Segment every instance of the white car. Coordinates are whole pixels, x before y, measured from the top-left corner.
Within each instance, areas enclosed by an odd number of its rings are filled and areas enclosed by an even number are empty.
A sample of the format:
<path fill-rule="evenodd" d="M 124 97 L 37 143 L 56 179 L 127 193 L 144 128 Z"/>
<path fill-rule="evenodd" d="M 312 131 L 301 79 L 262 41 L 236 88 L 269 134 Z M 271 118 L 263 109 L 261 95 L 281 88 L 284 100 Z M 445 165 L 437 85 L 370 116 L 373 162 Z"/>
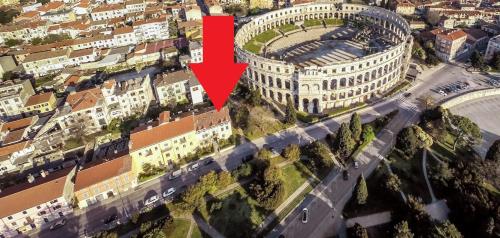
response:
<path fill-rule="evenodd" d="M 301 220 L 303 224 L 304 222 L 304 224 L 308 222 L 308 218 L 309 214 L 308 213 L 308 209 L 306 208 L 305 207 L 302 211 L 302 215 Z"/>
<path fill-rule="evenodd" d="M 154 195 L 145 200 L 145 206 L 149 206 L 149 205 L 153 204 L 159 200 L 158 196 L 156 195 Z"/>
<path fill-rule="evenodd" d="M 188 166 L 188 171 L 191 171 L 189 172 L 197 170 L 199 167 L 199 163 L 196 163 L 192 164 L 189 168 Z"/>
<path fill-rule="evenodd" d="M 175 193 L 176 189 L 172 187 L 173 188 L 170 188 L 162 194 L 164 198 L 166 198 L 170 196 Z"/>

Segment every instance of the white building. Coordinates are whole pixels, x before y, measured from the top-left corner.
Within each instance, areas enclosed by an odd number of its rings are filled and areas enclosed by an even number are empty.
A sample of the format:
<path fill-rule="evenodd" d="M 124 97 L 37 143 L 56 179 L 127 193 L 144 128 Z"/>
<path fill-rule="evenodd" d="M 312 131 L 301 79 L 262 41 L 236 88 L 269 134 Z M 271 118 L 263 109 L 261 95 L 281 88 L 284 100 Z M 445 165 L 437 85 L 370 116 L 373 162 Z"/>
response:
<path fill-rule="evenodd" d="M 170 37 L 169 30 L 169 25 L 167 16 L 162 16 L 158 18 L 137 21 L 133 23 L 133 28 L 138 42 L 152 41 L 168 39 Z"/>
<path fill-rule="evenodd" d="M 127 13 L 141 12 L 141 13 L 145 11 L 146 5 L 147 4 L 143 1 L 145 0 L 130 0 L 125 3 Z"/>
<path fill-rule="evenodd" d="M 154 81 L 153 85 L 157 102 L 162 106 L 166 106 L 170 104 L 174 104 L 178 103 L 187 102 L 187 88 L 188 82 L 191 78 L 195 78 L 191 71 L 176 71 L 171 73 L 158 74 L 156 79 Z"/>
<path fill-rule="evenodd" d="M 199 113 L 195 113 L 194 118 L 195 128 L 196 132 L 196 136 L 200 142 L 201 146 L 208 146 L 215 142 L 217 142 L 220 140 L 225 140 L 229 139 L 232 134 L 231 119 L 230 121 L 229 110 L 226 106 L 219 111 L 215 110 L 209 110 Z"/>
<path fill-rule="evenodd" d="M 36 77 L 47 75 L 58 71 L 63 69 L 71 64 L 69 60 L 70 49 L 61 49 L 57 50 L 45 52 L 40 52 L 28 55 L 23 61 L 22 65 L 26 73 L 34 75 Z"/>
<path fill-rule="evenodd" d="M 201 63 L 203 60 L 203 50 L 202 43 L 197 41 L 191 41 L 189 44 L 189 48 L 191 60 L 191 63 Z"/>
<path fill-rule="evenodd" d="M 189 91 L 192 104 L 194 105 L 198 104 L 203 103 L 205 95 L 205 91 L 201 84 L 199 82 L 195 77 L 192 77 L 188 82 Z"/>
<path fill-rule="evenodd" d="M 149 106 L 154 99 L 153 91 L 151 87 L 151 80 L 148 74 L 145 78 L 137 78 L 118 82 L 113 79 L 105 81 L 101 88 L 104 99 L 110 113 L 111 118 L 124 118 L 139 114 L 142 115 L 148 110 Z"/>
<path fill-rule="evenodd" d="M 0 84 L 0 116 L 4 118 L 20 115 L 25 104 L 32 95 L 34 95 L 34 90 L 32 85 L 29 80 L 20 81 L 22 80 L 15 80 L 13 81 L 5 81 Z"/>
<path fill-rule="evenodd" d="M 14 237 L 21 233 L 29 231 L 38 228 L 48 228 L 53 220 L 59 219 L 73 212 L 71 201 L 73 185 L 71 180 L 76 170 L 72 168 L 59 171 L 49 174 L 43 172 L 41 177 L 38 178 L 30 177 L 27 183 L 13 186 L 3 190 L 0 196 L 0 229 L 0 236 L 5 237 Z"/>
<path fill-rule="evenodd" d="M 500 52 L 500 35 L 497 35 L 489 40 L 485 55 L 485 59 L 487 60 L 491 60 L 495 54 Z"/>
<path fill-rule="evenodd" d="M 113 32 L 113 38 L 116 47 L 131 45 L 135 45 L 137 44 L 137 40 L 136 35 L 133 28 L 131 27 L 123 27 L 119 28 L 116 28 Z"/>
<path fill-rule="evenodd" d="M 114 18 L 123 17 L 124 17 L 127 12 L 127 10 L 123 4 L 111 4 L 107 5 L 102 5 L 98 7 L 93 9 L 91 13 L 91 17 L 93 21 L 105 20 Z"/>

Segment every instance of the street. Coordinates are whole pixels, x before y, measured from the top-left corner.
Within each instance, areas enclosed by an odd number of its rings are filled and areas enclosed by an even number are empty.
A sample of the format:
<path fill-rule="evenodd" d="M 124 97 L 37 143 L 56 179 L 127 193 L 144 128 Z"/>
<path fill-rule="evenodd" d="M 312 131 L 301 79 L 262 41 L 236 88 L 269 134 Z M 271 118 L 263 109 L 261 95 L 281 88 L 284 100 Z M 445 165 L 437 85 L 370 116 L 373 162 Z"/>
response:
<path fill-rule="evenodd" d="M 333 213 L 332 204 L 336 207 L 336 211 L 342 211 L 343 205 L 347 200 L 345 195 L 351 190 L 357 178 L 362 172 L 367 176 L 379 164 L 378 155 L 386 153 L 393 142 L 393 138 L 401 128 L 417 120 L 420 110 L 417 106 L 419 97 L 428 94 L 433 87 L 457 80 L 458 76 L 462 77 L 464 69 L 454 65 L 447 64 L 432 73 L 424 73 L 421 82 L 417 82 L 415 86 L 408 91 L 412 93 L 410 97 L 404 97 L 400 94 L 390 99 L 365 108 L 358 111 L 361 115 L 364 122 L 370 121 L 381 115 L 384 115 L 398 108 L 399 113 L 359 157 L 363 164 L 356 170 L 350 168 L 351 178 L 347 181 L 342 181 L 335 175 L 328 176 L 314 191 L 318 190 L 313 197 L 309 196 L 290 214 L 278 228 L 268 236 L 275 237 L 282 233 L 287 237 L 323 237 L 327 230 L 332 233 L 332 225 L 339 219 L 326 219 Z M 83 236 L 85 230 L 91 233 L 104 229 L 105 227 L 102 221 L 113 214 L 118 214 L 119 218 L 125 220 L 127 216 L 136 212 L 144 207 L 144 200 L 155 194 L 160 195 L 169 188 L 176 187 L 178 193 L 185 186 L 195 183 L 200 176 L 214 170 L 231 170 L 236 168 L 242 163 L 241 159 L 246 155 L 256 153 L 265 143 L 279 150 L 292 143 L 305 144 L 315 140 L 324 138 L 327 134 L 335 132 L 341 123 L 349 121 L 351 115 L 347 114 L 311 125 L 304 128 L 300 127 L 289 128 L 280 132 L 239 145 L 216 156 L 214 163 L 207 165 L 201 165 L 199 169 L 193 172 L 185 173 L 179 178 L 170 182 L 166 175 L 142 184 L 133 191 L 128 191 L 112 199 L 106 200 L 89 208 L 75 211 L 74 215 L 67 217 L 67 224 L 62 228 L 52 231 L 45 229 L 36 234 L 41 237 L 70 237 Z M 298 216 L 303 207 L 308 207 L 310 214 L 310 221 L 306 224 L 302 224 L 299 220 Z M 481 78 L 465 76 L 469 80 L 481 80 Z M 439 96 L 438 100 L 442 100 L 444 96 Z"/>

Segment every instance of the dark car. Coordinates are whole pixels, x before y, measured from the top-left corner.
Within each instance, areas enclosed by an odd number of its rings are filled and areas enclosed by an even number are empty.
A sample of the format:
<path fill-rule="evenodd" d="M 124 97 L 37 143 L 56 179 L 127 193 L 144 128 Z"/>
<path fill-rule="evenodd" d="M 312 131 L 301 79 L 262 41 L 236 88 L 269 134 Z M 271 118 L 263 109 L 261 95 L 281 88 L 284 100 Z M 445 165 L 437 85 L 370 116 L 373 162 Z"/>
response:
<path fill-rule="evenodd" d="M 108 225 L 112 223 L 117 220 L 118 216 L 117 214 L 112 214 L 114 215 L 109 216 L 107 219 L 103 220 L 103 223 L 106 225 Z"/>
<path fill-rule="evenodd" d="M 348 171 L 346 170 L 344 170 L 343 173 L 343 179 L 345 180 L 349 180 L 350 175 Z"/>
<path fill-rule="evenodd" d="M 404 97 L 409 97 L 413 94 L 411 93 L 406 93 L 405 92 Z"/>
<path fill-rule="evenodd" d="M 210 157 L 206 159 L 205 159 L 203 163 L 204 165 L 208 165 L 214 162 L 214 159 Z"/>
<path fill-rule="evenodd" d="M 59 228 L 65 225 L 66 223 L 66 219 L 64 218 L 56 222 L 49 227 L 50 230 L 54 230 Z"/>

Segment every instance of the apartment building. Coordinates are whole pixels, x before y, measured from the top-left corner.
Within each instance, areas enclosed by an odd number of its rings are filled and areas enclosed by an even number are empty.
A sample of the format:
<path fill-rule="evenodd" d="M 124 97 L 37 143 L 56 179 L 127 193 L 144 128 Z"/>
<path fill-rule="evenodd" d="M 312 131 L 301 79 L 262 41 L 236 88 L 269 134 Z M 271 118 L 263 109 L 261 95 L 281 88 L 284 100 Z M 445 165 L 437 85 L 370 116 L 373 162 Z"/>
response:
<path fill-rule="evenodd" d="M 98 7 L 93 9 L 90 14 L 93 21 L 97 21 L 110 19 L 115 18 L 124 17 L 127 12 L 125 5 L 118 3 L 114 4 L 105 4 L 101 5 Z"/>
<path fill-rule="evenodd" d="M 48 92 L 44 93 L 41 93 L 33 95 L 28 99 L 22 110 L 24 115 L 35 115 L 43 113 L 50 112 L 55 110 L 57 106 L 57 102 L 55 94 L 52 92 Z"/>
<path fill-rule="evenodd" d="M 130 0 L 125 2 L 125 6 L 127 11 L 127 13 L 144 12 L 146 8 L 146 2 L 145 4 L 144 0 Z"/>
<path fill-rule="evenodd" d="M 118 155 L 114 158 L 107 158 L 94 163 L 86 164 L 77 174 L 75 180 L 74 194 L 79 208 L 83 208 L 91 206 L 109 198 L 120 196 L 120 194 L 137 186 L 137 181 L 132 172 L 132 160 L 127 151 L 125 155 Z"/>
<path fill-rule="evenodd" d="M 415 6 L 412 2 L 404 0 L 397 0 L 394 8 L 396 13 L 403 15 L 413 15 L 415 12 Z"/>
<path fill-rule="evenodd" d="M 20 115 L 24 106 L 30 97 L 35 94 L 32 84 L 29 80 L 13 80 L 0 83 L 0 117 L 7 118 L 15 116 Z"/>
<path fill-rule="evenodd" d="M 92 48 L 88 48 L 86 49 L 71 51 L 71 52 L 68 57 L 69 65 L 76 66 L 87 63 L 92 62 L 94 62 L 100 59 L 100 52 L 102 52 L 98 49 Z"/>
<path fill-rule="evenodd" d="M 73 131 L 83 131 L 85 134 L 99 131 L 110 122 L 110 119 L 107 106 L 106 105 L 105 100 L 100 88 L 92 88 L 81 91 L 70 93 L 67 97 L 64 106 L 53 116 L 61 129 L 63 129 L 65 134 L 72 134 Z"/>
<path fill-rule="evenodd" d="M 176 72 L 168 73 L 158 74 L 156 78 L 153 83 L 154 88 L 157 102 L 162 106 L 165 106 L 174 104 L 187 102 L 188 100 L 187 96 L 188 92 L 188 80 L 195 77 L 191 71 L 174 71 Z"/>
<path fill-rule="evenodd" d="M 486 60 L 490 60 L 494 57 L 495 53 L 499 53 L 500 51 L 500 35 L 497 35 L 489 40 L 486 51 L 485 56 L 484 56 Z"/>
<path fill-rule="evenodd" d="M 70 49 L 60 49 L 52 51 L 45 52 L 41 52 L 30 54 L 24 59 L 22 65 L 26 73 L 31 74 L 35 77 L 43 76 L 57 72 L 65 68 L 71 64 L 69 58 Z"/>
<path fill-rule="evenodd" d="M 186 18 L 187 21 L 200 20 L 202 20 L 202 13 L 200 7 L 193 5 L 195 6 L 189 6 L 185 12 Z"/>
<path fill-rule="evenodd" d="M 436 54 L 438 57 L 445 61 L 451 61 L 453 60 L 467 51 L 466 44 L 467 34 L 462 30 L 458 29 L 456 30 L 447 30 L 437 34 L 435 42 Z"/>
<path fill-rule="evenodd" d="M 20 170 L 23 166 L 28 163 L 28 159 L 31 158 L 33 153 L 35 149 L 33 145 L 32 146 L 32 141 L 26 140 L 28 141 L 23 141 L 9 144 L 0 147 L 0 174 L 9 173 Z M 4 139 L 4 143 L 9 140 L 11 139 Z"/>
<path fill-rule="evenodd" d="M 35 38 L 45 38 L 48 34 L 48 25 L 46 21 L 39 21 L 33 22 L 25 21 L 27 22 L 22 22 L 14 24 L 0 26 L 0 44 L 2 44 L 9 39 L 13 39 L 20 40 L 27 42 Z"/>
<path fill-rule="evenodd" d="M 195 113 L 194 117 L 196 134 L 200 147 L 204 147 L 211 146 L 215 143 L 221 140 L 226 140 L 230 138 L 232 134 L 231 120 L 229 114 L 229 110 L 226 106 L 219 111 L 211 109 L 206 110 L 201 112 Z"/>
<path fill-rule="evenodd" d="M 185 116 L 171 120 L 169 112 L 164 112 L 160 114 L 159 120 L 152 125 L 143 126 L 136 129 L 130 134 L 129 150 L 132 160 L 134 175 L 136 176 L 142 171 L 143 167 L 146 163 L 156 166 L 172 166 L 180 159 L 194 153 L 198 147 L 198 141 L 195 130 L 194 115 Z"/>
<path fill-rule="evenodd" d="M 31 116 L 33 117 L 28 117 L 20 119 L 7 122 L 0 122 L 0 142 L 2 146 L 11 144 L 16 143 L 26 138 L 28 133 L 39 119 L 38 116 Z"/>
<path fill-rule="evenodd" d="M 125 118 L 134 115 L 143 115 L 148 109 L 151 103 L 154 99 L 154 95 L 151 86 L 151 81 L 149 75 L 142 78 L 140 77 L 134 79 L 116 82 L 118 81 L 113 79 L 105 81 L 102 87 L 102 93 L 111 118 Z"/>
<path fill-rule="evenodd" d="M 162 40 L 164 41 L 149 42 L 137 45 L 135 48 L 133 53 L 128 56 L 127 63 L 130 65 L 138 65 L 136 64 L 149 65 L 159 63 L 160 61 L 167 62 L 174 60 L 176 60 L 176 57 L 178 54 L 177 48 L 174 46 L 174 42 L 171 40 Z"/>
<path fill-rule="evenodd" d="M 74 21 L 76 20 L 76 14 L 70 9 L 65 9 L 61 10 L 52 12 L 48 12 L 44 14 L 41 15 L 40 18 L 45 21 L 47 21 L 51 23 L 60 23 Z"/>
<path fill-rule="evenodd" d="M 137 21 L 133 23 L 133 28 L 138 42 L 155 41 L 168 39 L 170 37 L 169 30 L 169 26 L 168 19 L 166 15 L 156 18 Z"/>
<path fill-rule="evenodd" d="M 189 46 L 189 50 L 191 59 L 191 63 L 201 63 L 203 60 L 203 50 L 202 43 L 198 41 L 190 41 Z"/>
<path fill-rule="evenodd" d="M 72 185 L 71 180 L 75 172 L 75 168 L 71 168 L 48 174 L 43 171 L 41 177 L 37 178 L 32 177 L 28 178 L 28 182 L 10 187 L 4 190 L 0 194 L 0 221 L 0 235 L 4 237 L 13 237 L 17 236 L 21 233 L 29 231 L 33 229 L 49 226 L 50 222 L 72 213 L 73 210 L 71 205 Z"/>
<path fill-rule="evenodd" d="M 131 27 L 119 27 L 121 28 L 116 28 L 113 32 L 113 39 L 116 47 L 131 45 L 136 45 L 137 43 L 137 39 L 133 28 Z"/>

